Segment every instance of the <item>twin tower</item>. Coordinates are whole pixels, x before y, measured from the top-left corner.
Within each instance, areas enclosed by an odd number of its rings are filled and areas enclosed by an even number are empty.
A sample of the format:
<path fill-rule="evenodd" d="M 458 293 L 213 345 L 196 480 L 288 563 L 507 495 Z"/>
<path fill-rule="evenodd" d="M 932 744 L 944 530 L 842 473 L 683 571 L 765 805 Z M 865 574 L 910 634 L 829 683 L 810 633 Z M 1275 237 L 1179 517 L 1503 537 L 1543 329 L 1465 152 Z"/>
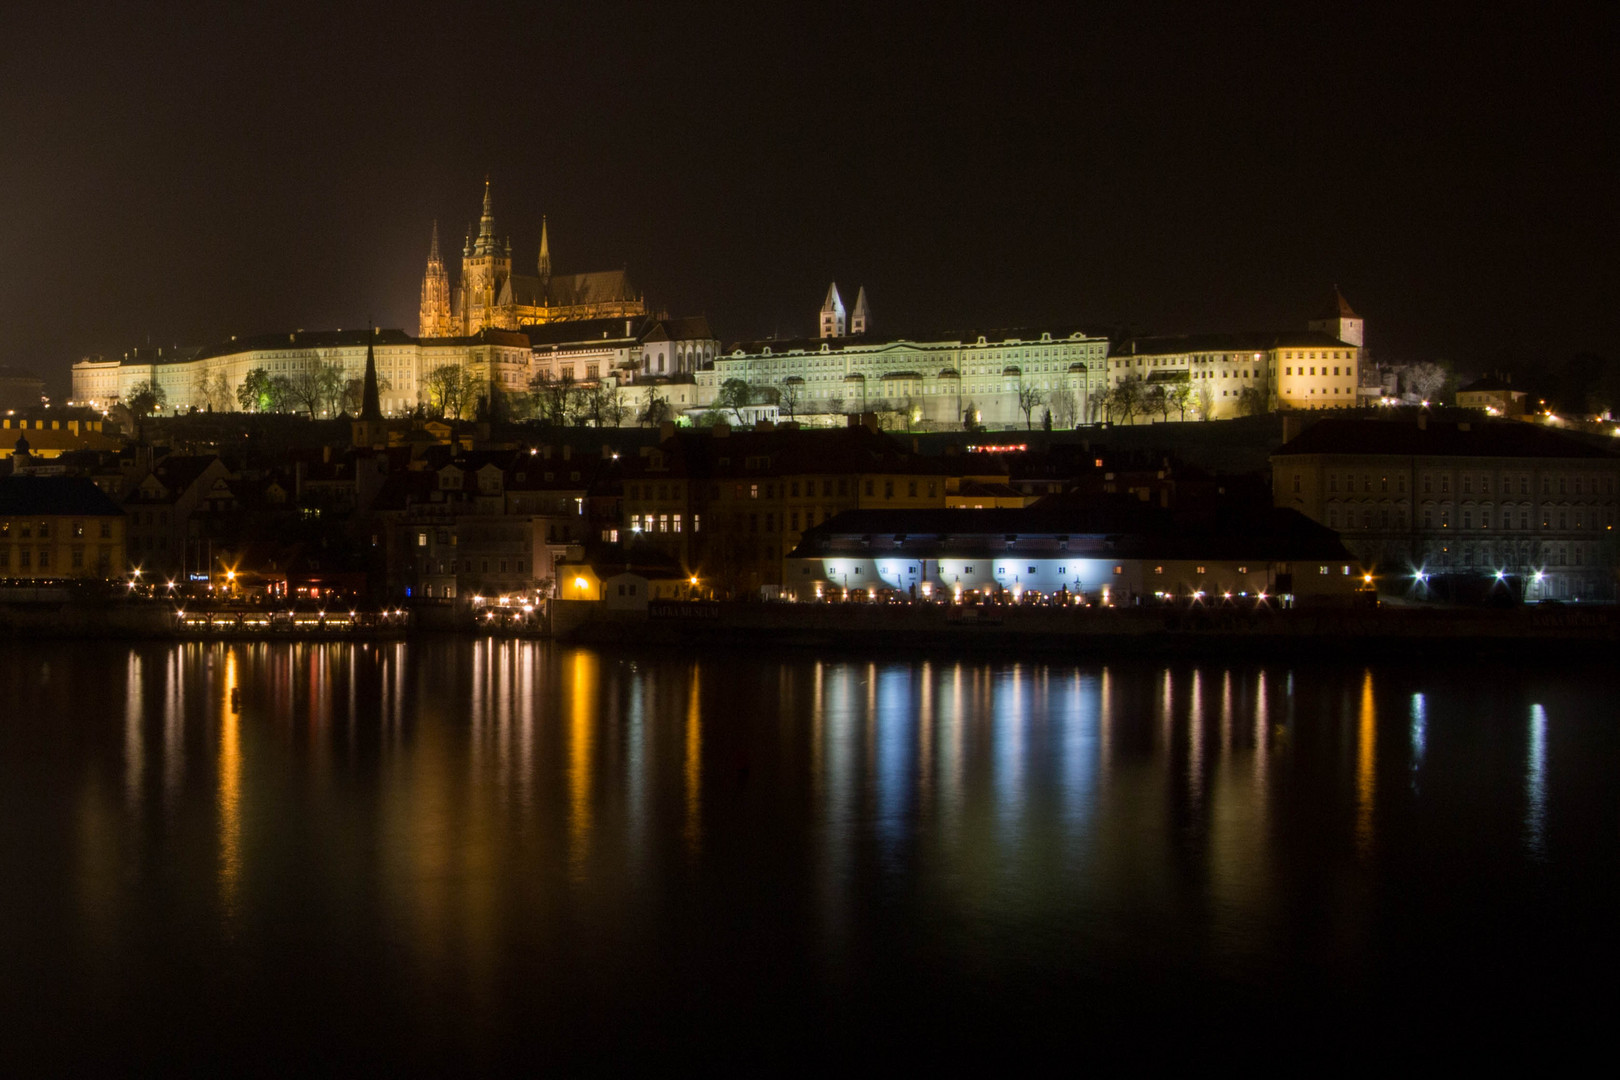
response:
<path fill-rule="evenodd" d="M 863 336 L 869 327 L 869 308 L 863 285 L 859 288 L 854 308 L 846 323 L 846 312 L 835 281 L 830 286 L 826 299 L 820 310 L 820 338 L 839 338 L 847 336 Z"/>

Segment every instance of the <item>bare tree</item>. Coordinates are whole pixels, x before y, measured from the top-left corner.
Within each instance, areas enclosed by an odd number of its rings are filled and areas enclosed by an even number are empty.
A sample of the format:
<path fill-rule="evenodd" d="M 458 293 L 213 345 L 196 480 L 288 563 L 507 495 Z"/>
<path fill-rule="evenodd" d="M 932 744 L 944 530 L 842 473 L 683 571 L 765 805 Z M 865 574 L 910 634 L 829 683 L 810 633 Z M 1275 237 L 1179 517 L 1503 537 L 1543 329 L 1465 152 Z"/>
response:
<path fill-rule="evenodd" d="M 1160 414 L 1162 420 L 1167 421 L 1169 412 L 1172 406 L 1169 400 L 1167 388 L 1160 382 L 1151 386 L 1146 389 L 1143 396 L 1143 404 L 1144 412 L 1151 410 Z"/>
<path fill-rule="evenodd" d="M 1448 372 L 1440 364 L 1432 362 L 1419 362 L 1407 366 L 1402 375 L 1402 380 L 1408 390 L 1423 400 L 1431 402 L 1444 386 L 1448 377 Z"/>
<path fill-rule="evenodd" d="M 193 388 L 193 403 L 207 411 L 224 411 L 230 408 L 233 396 L 230 391 L 223 371 L 210 372 L 202 372 L 197 375 Z"/>
<path fill-rule="evenodd" d="M 364 382 L 363 378 L 350 378 L 345 380 L 340 407 L 354 417 L 363 410 Z M 392 389 L 391 382 L 379 374 L 376 381 L 379 393 L 386 392 Z"/>
<path fill-rule="evenodd" d="M 617 387 L 609 388 L 602 410 L 602 416 L 607 425 L 617 428 L 630 416 L 632 409 L 623 390 Z"/>
<path fill-rule="evenodd" d="M 1128 375 L 1114 388 L 1115 406 L 1119 413 L 1122 423 L 1129 424 L 1136 413 L 1142 409 L 1145 397 L 1145 384 L 1141 375 Z"/>
<path fill-rule="evenodd" d="M 1026 382 L 1020 373 L 1016 389 L 1018 407 L 1024 414 L 1026 418 L 1026 430 L 1032 430 L 1032 412 L 1046 401 L 1046 394 L 1032 383 Z"/>
<path fill-rule="evenodd" d="M 1196 408 L 1200 419 L 1207 421 L 1213 419 L 1214 405 L 1214 396 L 1213 389 L 1207 381 L 1201 381 L 1195 393 Z"/>
<path fill-rule="evenodd" d="M 284 383 L 287 400 L 286 405 L 307 411 L 309 418 L 313 420 L 322 403 L 324 390 L 322 383 L 313 367 L 297 370 L 282 378 Z"/>
<path fill-rule="evenodd" d="M 1050 414 L 1055 427 L 1063 429 L 1076 427 L 1078 412 L 1076 396 L 1073 390 L 1067 386 L 1063 386 L 1051 393 L 1049 405 Z"/>
<path fill-rule="evenodd" d="M 445 364 L 426 372 L 423 382 L 427 394 L 430 410 L 439 416 L 449 415 L 452 419 L 460 420 L 467 405 L 473 381 L 465 368 L 457 364 Z"/>
<path fill-rule="evenodd" d="M 804 380 L 798 376 L 787 376 L 777 387 L 779 408 L 791 419 L 795 418 L 804 390 Z"/>

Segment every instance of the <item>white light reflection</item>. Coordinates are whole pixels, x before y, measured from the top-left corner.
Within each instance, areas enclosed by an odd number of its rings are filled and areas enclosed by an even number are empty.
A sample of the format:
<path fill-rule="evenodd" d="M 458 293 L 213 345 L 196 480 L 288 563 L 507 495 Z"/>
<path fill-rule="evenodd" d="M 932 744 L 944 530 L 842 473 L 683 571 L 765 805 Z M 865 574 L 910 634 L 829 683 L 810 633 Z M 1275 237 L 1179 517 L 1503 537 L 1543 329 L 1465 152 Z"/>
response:
<path fill-rule="evenodd" d="M 1410 707 L 1410 735 L 1412 782 L 1413 791 L 1417 791 L 1417 772 L 1423 767 L 1426 751 L 1426 717 L 1427 709 L 1425 696 L 1421 693 L 1414 693 L 1411 698 Z"/>
<path fill-rule="evenodd" d="M 1543 705 L 1533 704 L 1530 711 L 1529 728 L 1529 747 L 1526 777 L 1527 806 L 1525 823 L 1527 844 L 1532 855 L 1539 859 L 1546 858 L 1545 826 L 1546 804 L 1545 770 L 1546 762 L 1546 714 Z"/>

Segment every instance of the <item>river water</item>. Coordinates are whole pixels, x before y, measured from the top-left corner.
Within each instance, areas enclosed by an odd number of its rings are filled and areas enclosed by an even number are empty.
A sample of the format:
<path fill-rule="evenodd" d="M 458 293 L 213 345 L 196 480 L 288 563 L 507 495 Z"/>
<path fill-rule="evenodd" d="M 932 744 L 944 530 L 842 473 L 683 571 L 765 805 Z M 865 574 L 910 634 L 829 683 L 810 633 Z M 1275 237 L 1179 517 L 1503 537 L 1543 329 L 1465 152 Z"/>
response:
<path fill-rule="evenodd" d="M 874 658 L 597 652 L 531 642 L 450 639 L 381 644 L 18 644 L 0 653 L 0 1021 L 10 1062 L 57 1070 L 228 1067 L 238 1071 L 466 1071 L 505 1067 L 818 1070 L 892 1058 L 908 1065 L 986 1063 L 1210 1060 L 1225 1055 L 1313 1066 L 1428 1047 L 1440 1060 L 1525 1053 L 1543 1062 L 1609 1022 L 1615 955 L 1610 930 L 1620 893 L 1620 693 L 1610 670 L 1438 670 L 1390 665 Z"/>

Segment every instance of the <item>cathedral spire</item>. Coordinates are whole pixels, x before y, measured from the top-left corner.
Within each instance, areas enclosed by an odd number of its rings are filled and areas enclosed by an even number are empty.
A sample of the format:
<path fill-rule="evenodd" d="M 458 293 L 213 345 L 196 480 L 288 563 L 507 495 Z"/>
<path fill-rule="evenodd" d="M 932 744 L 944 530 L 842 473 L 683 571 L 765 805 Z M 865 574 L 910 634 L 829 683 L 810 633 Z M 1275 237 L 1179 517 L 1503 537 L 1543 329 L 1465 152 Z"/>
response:
<path fill-rule="evenodd" d="M 485 189 L 478 238 L 480 247 L 492 250 L 495 244 L 494 223 L 489 177 L 486 175 Z"/>
<path fill-rule="evenodd" d="M 546 216 L 542 215 L 542 231 L 539 250 L 538 269 L 543 288 L 548 282 L 551 276 L 551 263 Z"/>
<path fill-rule="evenodd" d="M 439 250 L 439 237 L 437 221 L 435 218 L 432 227 L 429 260 L 430 268 L 433 264 L 442 262 Z"/>
<path fill-rule="evenodd" d="M 864 286 L 860 286 L 858 290 L 856 301 L 849 321 L 849 333 L 853 336 L 860 336 L 865 334 L 868 328 L 870 313 Z"/>

